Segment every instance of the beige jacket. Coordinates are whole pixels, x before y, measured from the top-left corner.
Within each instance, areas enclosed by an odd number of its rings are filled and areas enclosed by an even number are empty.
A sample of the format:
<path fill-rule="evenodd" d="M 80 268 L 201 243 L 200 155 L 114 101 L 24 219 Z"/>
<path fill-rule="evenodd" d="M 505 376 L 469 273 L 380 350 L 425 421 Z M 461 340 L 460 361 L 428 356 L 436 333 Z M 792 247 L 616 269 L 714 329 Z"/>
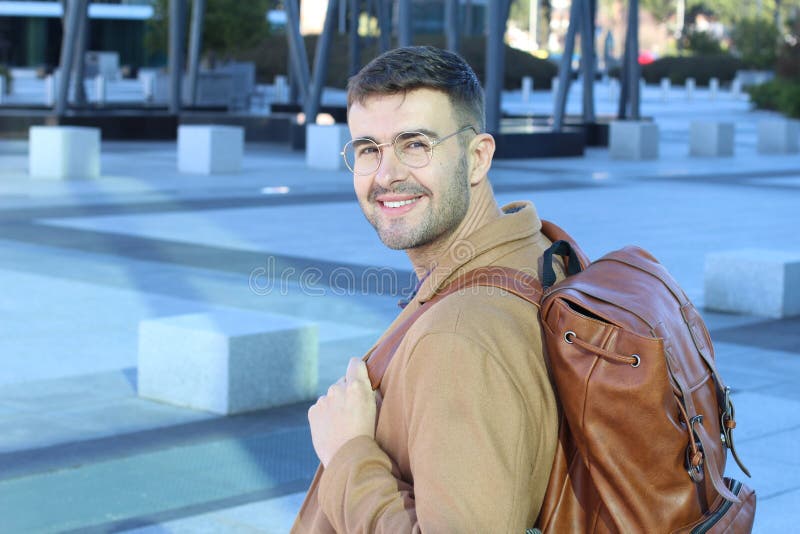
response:
<path fill-rule="evenodd" d="M 433 304 L 414 324 L 403 339 L 379 387 L 382 398 L 374 440 L 363 436 L 349 441 L 332 457 L 327 469 L 319 469 L 291 532 L 388 533 L 522 533 L 536 521 L 545 491 L 557 443 L 557 409 L 542 353 L 542 339 L 535 307 L 520 298 L 494 288 L 482 287 L 451 295 Z M 492 265 L 511 267 L 535 274 L 540 257 L 551 242 L 540 232 L 541 223 L 531 203 L 517 203 L 504 207 L 504 215 L 452 247 L 423 282 L 415 297 L 388 329 L 387 333 L 453 278 L 475 268 Z"/>

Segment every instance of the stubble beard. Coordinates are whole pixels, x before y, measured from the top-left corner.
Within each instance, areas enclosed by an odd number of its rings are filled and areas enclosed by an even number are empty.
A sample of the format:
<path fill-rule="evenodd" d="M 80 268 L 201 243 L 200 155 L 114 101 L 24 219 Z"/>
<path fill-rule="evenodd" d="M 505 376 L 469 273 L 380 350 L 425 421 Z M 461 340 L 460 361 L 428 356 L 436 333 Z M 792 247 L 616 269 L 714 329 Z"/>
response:
<path fill-rule="evenodd" d="M 467 173 L 467 158 L 463 154 L 456 168 L 448 181 L 449 186 L 441 194 L 436 206 L 429 204 L 421 222 L 412 226 L 402 218 L 387 221 L 379 216 L 379 207 L 368 213 L 367 218 L 375 229 L 384 245 L 393 250 L 407 250 L 427 245 L 454 232 L 463 220 L 469 207 L 469 185 Z M 429 191 L 416 185 L 389 190 L 383 189 L 371 191 L 369 196 L 372 207 L 377 206 L 373 197 L 389 192 L 404 194 L 427 194 Z"/>

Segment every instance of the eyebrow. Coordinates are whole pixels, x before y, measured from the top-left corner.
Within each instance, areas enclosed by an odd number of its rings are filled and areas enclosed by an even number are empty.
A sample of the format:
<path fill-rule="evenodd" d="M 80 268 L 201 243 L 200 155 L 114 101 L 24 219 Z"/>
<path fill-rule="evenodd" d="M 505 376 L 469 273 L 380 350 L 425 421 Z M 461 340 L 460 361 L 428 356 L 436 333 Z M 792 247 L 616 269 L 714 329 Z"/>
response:
<path fill-rule="evenodd" d="M 394 133 L 392 137 L 392 141 L 402 134 L 407 133 L 413 132 L 422 133 L 433 139 L 437 139 L 441 136 L 435 132 L 429 129 L 425 128 L 413 128 L 400 131 Z M 381 144 L 377 139 L 371 136 L 361 136 L 354 139 L 363 139 L 372 141 L 377 144 Z"/>

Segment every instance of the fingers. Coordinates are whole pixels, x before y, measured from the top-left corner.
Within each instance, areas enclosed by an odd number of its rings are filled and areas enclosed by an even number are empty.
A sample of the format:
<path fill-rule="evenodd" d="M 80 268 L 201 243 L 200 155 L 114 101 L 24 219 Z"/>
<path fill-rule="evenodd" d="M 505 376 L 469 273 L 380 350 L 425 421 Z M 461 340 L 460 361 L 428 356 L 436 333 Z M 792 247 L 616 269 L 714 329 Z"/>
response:
<path fill-rule="evenodd" d="M 369 383 L 369 378 L 365 362 L 358 358 L 351 358 L 348 364 L 346 375 L 346 380 L 349 382 L 363 381 Z"/>

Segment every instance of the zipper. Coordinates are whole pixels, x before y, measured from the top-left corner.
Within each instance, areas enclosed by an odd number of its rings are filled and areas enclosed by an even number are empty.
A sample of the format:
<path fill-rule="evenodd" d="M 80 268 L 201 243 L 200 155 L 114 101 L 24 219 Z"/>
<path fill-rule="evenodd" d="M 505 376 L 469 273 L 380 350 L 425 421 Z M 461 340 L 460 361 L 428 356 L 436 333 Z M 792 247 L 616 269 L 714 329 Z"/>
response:
<path fill-rule="evenodd" d="M 727 512 L 729 510 L 733 503 L 730 501 L 725 500 L 723 504 L 710 516 L 704 521 L 693 529 L 692 529 L 691 534 L 704 534 L 710 530 Z M 739 492 L 741 491 L 742 483 L 737 480 L 731 480 L 732 483 L 730 487 L 731 492 L 738 497 Z"/>

